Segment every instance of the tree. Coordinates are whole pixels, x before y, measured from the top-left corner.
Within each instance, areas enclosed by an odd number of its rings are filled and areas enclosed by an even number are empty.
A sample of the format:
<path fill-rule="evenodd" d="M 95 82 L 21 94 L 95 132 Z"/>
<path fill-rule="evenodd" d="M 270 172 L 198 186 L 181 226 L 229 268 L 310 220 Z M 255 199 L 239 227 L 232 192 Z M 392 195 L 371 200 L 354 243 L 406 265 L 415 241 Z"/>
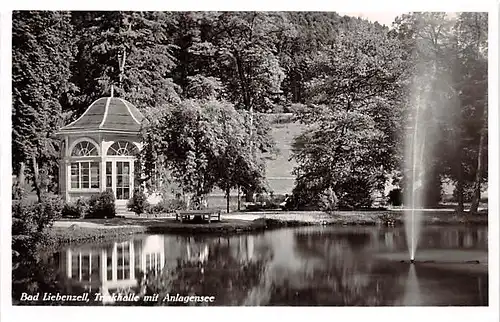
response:
<path fill-rule="evenodd" d="M 193 194 L 192 198 L 195 203 L 199 203 L 217 186 L 226 191 L 229 198 L 228 190 L 238 185 L 247 189 L 260 186 L 264 178 L 261 158 L 256 158 L 251 151 L 249 138 L 250 134 L 244 115 L 236 111 L 231 103 L 209 99 L 200 100 L 184 100 L 180 104 L 166 107 L 152 113 L 153 116 L 144 131 L 144 137 L 145 147 L 142 154 L 148 176 L 159 170 L 154 164 L 160 160 L 161 168 L 168 169 L 173 179 L 181 188 L 184 193 Z M 255 137 L 253 141 L 259 151 L 264 150 L 270 146 L 272 141 L 267 135 L 268 131 L 261 131 L 255 128 L 253 132 Z"/>
<path fill-rule="evenodd" d="M 121 12 L 117 11 L 109 12 L 104 11 L 94 12 L 72 12 L 72 19 L 77 36 L 78 51 L 76 60 L 73 66 L 74 74 L 72 81 L 78 86 L 78 91 L 73 99 L 73 105 L 75 110 L 81 113 L 95 98 L 110 95 L 112 85 L 116 96 L 120 96 L 141 107 L 155 107 L 171 102 L 178 102 L 180 89 L 171 78 L 171 73 L 176 65 L 176 60 L 173 54 L 173 33 L 176 29 L 175 13 L 163 12 Z"/>
<path fill-rule="evenodd" d="M 242 108 L 247 110 L 268 111 L 272 109 L 280 93 L 280 88 L 284 75 L 276 55 L 274 40 L 281 24 L 282 18 L 279 14 L 259 12 L 213 12 L 198 17 L 200 24 L 200 32 L 188 49 L 195 66 L 195 71 L 201 72 L 206 76 L 219 78 L 227 89 L 227 99 L 235 104 L 237 108 Z"/>
<path fill-rule="evenodd" d="M 461 13 L 457 21 L 458 43 L 461 53 L 461 57 L 466 71 L 464 76 L 464 80 L 461 92 L 461 101 L 464 108 L 468 110 L 469 118 L 473 120 L 468 125 L 468 135 L 476 138 L 479 132 L 479 140 L 474 142 L 477 150 L 475 164 L 475 174 L 473 183 L 474 189 L 474 193 L 471 204 L 470 213 L 477 213 L 481 191 L 481 184 L 487 177 L 487 114 L 488 68 L 487 52 L 488 46 L 487 39 L 488 21 L 488 17 L 487 13 Z"/>
<path fill-rule="evenodd" d="M 331 12 L 287 12 L 283 14 L 287 23 L 282 29 L 277 38 L 276 48 L 280 61 L 280 66 L 283 68 L 285 75 L 282 85 L 282 90 L 286 103 L 305 103 L 307 99 L 306 84 L 317 75 L 315 70 L 310 68 L 316 54 L 324 47 L 328 47 L 332 45 L 337 37 L 338 31 L 343 22 L 349 21 L 349 17 L 341 18 L 337 13 Z"/>
<path fill-rule="evenodd" d="M 265 170 L 265 166 L 262 158 L 258 157 L 254 154 L 252 145 L 260 142 L 259 151 L 268 151 L 273 145 L 272 138 L 268 135 L 269 131 L 263 131 L 259 133 L 255 129 L 251 132 L 257 132 L 254 136 L 255 143 L 250 137 L 251 131 L 247 130 L 245 113 L 236 111 L 232 105 L 223 105 L 217 111 L 217 122 L 222 123 L 222 137 L 225 142 L 225 146 L 224 153 L 220 154 L 216 170 L 219 180 L 217 185 L 226 193 L 226 203 L 227 212 L 229 212 L 230 190 L 236 188 L 241 188 L 245 191 L 257 191 L 263 188 L 265 180 L 264 174 Z"/>
<path fill-rule="evenodd" d="M 68 81 L 71 74 L 70 65 L 73 56 L 72 27 L 70 23 L 70 14 L 66 12 L 54 11 L 15 11 L 13 15 L 12 42 L 12 76 L 13 98 L 12 121 L 12 164 L 14 172 L 18 175 L 18 183 L 23 184 L 25 172 L 27 170 L 40 202 L 44 188 L 43 176 L 56 176 L 57 171 L 58 143 L 53 134 L 61 126 L 62 116 L 62 104 L 64 104 L 64 94 L 71 89 L 71 85 Z"/>
<path fill-rule="evenodd" d="M 483 135 L 483 144 L 480 145 L 481 135 L 487 90 L 487 60 L 485 54 L 487 50 L 486 34 L 487 16 L 483 14 L 462 13 L 455 18 L 444 13 L 414 13 L 397 18 L 395 25 L 398 35 L 405 47 L 410 61 L 414 68 L 409 70 L 409 77 L 413 92 L 418 92 L 427 107 L 428 117 L 427 126 L 419 131 L 439 140 L 433 139 L 433 145 L 427 140 L 426 154 L 427 166 L 431 173 L 429 177 L 434 178 L 436 189 L 428 185 L 425 191 L 440 190 L 440 178 L 445 176 L 454 180 L 456 184 L 458 206 L 457 211 L 462 213 L 464 206 L 464 187 L 475 181 L 476 177 L 478 165 L 484 165 L 484 154 L 480 155 L 482 160 L 478 163 L 479 151 L 485 148 L 485 135 Z"/>
<path fill-rule="evenodd" d="M 330 47 L 319 52 L 312 67 L 318 71 L 318 76 L 308 84 L 308 91 L 311 104 L 296 115 L 302 123 L 309 125 L 308 130 L 295 141 L 294 156 L 299 165 L 295 170 L 299 187 L 303 185 L 313 194 L 321 193 L 331 187 L 337 195 L 341 207 L 354 207 L 369 206 L 370 202 L 369 196 L 372 189 L 381 188 L 385 182 L 385 175 L 397 166 L 397 144 L 401 129 L 402 110 L 397 110 L 401 86 L 399 79 L 403 72 L 402 51 L 397 40 L 390 37 L 385 29 L 360 20 L 352 20 L 340 31 L 337 41 Z"/>

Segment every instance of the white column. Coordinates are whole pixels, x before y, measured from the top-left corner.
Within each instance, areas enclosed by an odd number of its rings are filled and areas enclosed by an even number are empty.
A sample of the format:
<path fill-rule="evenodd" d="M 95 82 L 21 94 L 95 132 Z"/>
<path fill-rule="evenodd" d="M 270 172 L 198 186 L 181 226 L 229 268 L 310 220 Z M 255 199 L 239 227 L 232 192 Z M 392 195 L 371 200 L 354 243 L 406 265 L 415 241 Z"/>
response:
<path fill-rule="evenodd" d="M 112 279 L 113 281 L 117 281 L 117 243 L 114 243 L 113 247 L 112 256 Z"/>
<path fill-rule="evenodd" d="M 161 247 L 160 256 L 160 260 L 161 260 L 160 265 L 160 269 L 161 271 L 164 267 L 166 263 L 165 256 L 165 251 L 164 247 Z"/>
<path fill-rule="evenodd" d="M 67 273 L 67 277 L 71 279 L 72 269 L 72 253 L 70 249 L 68 249 L 66 253 L 67 263 L 66 262 Z"/>
<path fill-rule="evenodd" d="M 135 261 L 134 250 L 134 246 L 133 241 L 130 241 L 129 244 L 129 255 L 130 261 L 129 265 L 130 273 L 130 279 L 135 279 Z"/>
<path fill-rule="evenodd" d="M 88 263 L 89 269 L 89 282 L 91 281 L 92 271 L 92 252 L 90 249 L 89 254 L 89 265 Z"/>
<path fill-rule="evenodd" d="M 100 191 L 105 191 L 106 189 L 106 159 L 103 155 L 101 158 L 100 167 Z"/>
<path fill-rule="evenodd" d="M 70 196 L 69 192 L 71 188 L 71 164 L 69 160 L 67 159 L 63 162 L 65 162 L 66 173 L 65 174 L 66 186 L 65 197 L 66 201 L 68 201 L 70 200 Z"/>
<path fill-rule="evenodd" d="M 79 281 L 83 280 L 82 279 L 82 261 L 81 250 L 78 255 L 79 257 L 79 264 L 78 262 L 79 270 Z"/>
<path fill-rule="evenodd" d="M 254 237 L 250 235 L 250 236 L 247 237 L 248 241 L 248 249 L 249 259 L 252 259 L 254 255 Z"/>
<path fill-rule="evenodd" d="M 134 190 L 134 170 L 135 170 L 134 167 L 135 167 L 134 160 L 130 160 L 132 161 L 129 161 L 129 170 L 130 168 L 129 175 L 129 188 L 130 193 L 129 197 L 131 198 L 133 196 Z"/>
<path fill-rule="evenodd" d="M 101 252 L 101 279 L 102 283 L 105 283 L 107 280 L 107 275 L 106 277 L 107 271 L 107 253 L 106 249 L 102 249 Z"/>
<path fill-rule="evenodd" d="M 141 254 L 141 268 L 144 273 L 147 271 L 146 262 L 146 252 L 144 250 L 144 241 L 141 242 L 143 243 L 142 246 L 143 246 Z"/>
<path fill-rule="evenodd" d="M 111 172 L 112 180 L 112 189 L 115 197 L 116 199 L 116 180 L 116 162 L 114 159 L 112 162 L 112 174 Z"/>
<path fill-rule="evenodd" d="M 69 191 L 71 188 L 71 169 L 69 160 L 71 156 L 71 152 L 69 149 L 69 139 L 67 135 L 63 137 L 65 142 L 64 146 L 64 150 L 63 154 L 64 156 L 63 161 L 60 165 L 64 167 L 64 178 L 60 178 L 59 180 L 65 180 L 65 200 L 69 202 Z"/>

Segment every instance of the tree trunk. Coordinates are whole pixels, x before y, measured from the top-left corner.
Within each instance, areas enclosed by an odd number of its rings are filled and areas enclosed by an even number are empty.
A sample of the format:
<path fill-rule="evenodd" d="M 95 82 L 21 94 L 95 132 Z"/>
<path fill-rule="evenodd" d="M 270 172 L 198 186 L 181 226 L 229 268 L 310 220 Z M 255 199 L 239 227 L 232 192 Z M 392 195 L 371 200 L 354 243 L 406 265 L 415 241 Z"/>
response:
<path fill-rule="evenodd" d="M 456 185 L 457 193 L 457 212 L 458 214 L 462 214 L 464 210 L 464 183 L 463 174 L 462 153 L 462 148 L 460 147 L 458 160 L 457 165 L 457 187 Z"/>
<path fill-rule="evenodd" d="M 38 202 L 41 202 L 42 200 L 40 184 L 39 179 L 39 172 L 38 165 L 36 159 L 36 158 L 33 154 L 31 162 L 32 163 L 33 179 L 33 185 L 37 194 Z"/>
<path fill-rule="evenodd" d="M 458 214 L 462 214 L 464 210 L 464 194 L 463 196 L 464 190 L 464 184 L 463 179 L 461 175 L 462 170 L 460 168 L 459 173 L 459 177 L 457 181 L 457 187 L 456 185 L 457 193 L 457 207 L 456 209 Z"/>
<path fill-rule="evenodd" d="M 240 192 L 241 194 L 240 187 L 238 184 L 237 189 L 237 207 L 238 211 L 241 211 Z"/>
<path fill-rule="evenodd" d="M 483 126 L 481 132 L 479 145 L 478 150 L 477 167 L 474 185 L 474 193 L 471 204 L 470 214 L 476 214 L 478 210 L 479 203 L 481 194 L 481 185 L 483 170 L 483 165 L 484 153 L 483 148 L 485 137 L 485 132 L 486 117 L 487 109 L 485 108 L 484 114 L 485 116 L 483 122 Z"/>
<path fill-rule="evenodd" d="M 252 190 L 247 190 L 245 194 L 245 200 L 248 202 L 254 202 L 254 191 Z"/>
<path fill-rule="evenodd" d="M 226 187 L 226 210 L 228 214 L 230 211 L 230 188 L 228 184 Z"/>
<path fill-rule="evenodd" d="M 19 171 L 17 174 L 17 178 L 13 193 L 13 199 L 21 199 L 24 193 L 23 188 L 24 190 L 25 178 L 25 169 L 26 165 L 24 161 L 19 162 Z"/>
<path fill-rule="evenodd" d="M 239 76 L 241 89 L 243 98 L 244 106 L 249 110 L 251 105 L 250 103 L 250 99 L 248 91 L 247 83 L 243 68 L 243 62 L 237 51 L 234 51 L 234 55 L 236 59 L 236 61 L 237 71 Z"/>

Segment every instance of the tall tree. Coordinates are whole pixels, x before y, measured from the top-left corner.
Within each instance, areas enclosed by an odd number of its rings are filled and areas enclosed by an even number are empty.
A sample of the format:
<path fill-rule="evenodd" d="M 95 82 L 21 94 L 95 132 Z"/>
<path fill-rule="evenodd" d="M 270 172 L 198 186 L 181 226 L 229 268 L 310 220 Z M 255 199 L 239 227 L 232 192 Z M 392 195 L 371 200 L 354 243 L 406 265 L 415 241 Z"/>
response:
<path fill-rule="evenodd" d="M 100 11 L 98 12 L 72 12 L 72 18 L 77 37 L 78 50 L 77 59 L 72 67 L 75 71 L 72 81 L 76 84 L 79 90 L 74 100 L 74 108 L 81 113 L 96 98 L 110 94 L 112 85 L 115 90 L 115 95 L 125 98 L 140 107 L 152 107 L 171 102 L 178 102 L 180 89 L 172 80 L 171 73 L 177 64 L 173 52 L 174 48 L 172 36 L 176 29 L 176 17 L 174 13 L 166 12 L 112 12 Z"/>
<path fill-rule="evenodd" d="M 402 51 L 398 41 L 390 37 L 386 30 L 362 20 L 352 20 L 346 24 L 333 45 L 319 52 L 312 67 L 318 71 L 318 76 L 308 84 L 308 88 L 311 105 L 298 113 L 299 120 L 310 127 L 296 140 L 294 156 L 298 163 L 296 170 L 298 184 L 294 193 L 299 194 L 301 187 L 315 195 L 332 188 L 338 196 L 340 204 L 346 207 L 369 206 L 371 189 L 381 188 L 385 181 L 385 174 L 396 166 L 397 144 L 402 115 L 397 103 L 400 97 L 400 84 L 399 79 L 403 72 Z"/>
<path fill-rule="evenodd" d="M 144 130 L 144 137 L 145 147 L 142 152 L 146 170 L 150 176 L 163 167 L 169 171 L 173 179 L 182 189 L 184 193 L 192 195 L 191 200 L 198 204 L 217 186 L 226 191 L 238 185 L 246 189 L 258 188 L 264 179 L 261 157 L 256 159 L 250 148 L 249 131 L 245 117 L 237 111 L 231 103 L 209 99 L 200 99 L 196 100 L 184 100 L 179 104 L 166 107 L 152 113 L 149 124 Z M 260 131 L 256 128 L 253 132 L 255 136 L 253 142 L 259 150 L 265 150 L 272 142 L 267 135 L 268 131 Z M 154 165 L 159 159 L 161 163 L 159 167 Z"/>
<path fill-rule="evenodd" d="M 473 183 L 473 196 L 471 204 L 470 213 L 477 213 L 481 194 L 481 184 L 487 177 L 487 124 L 488 58 L 488 13 L 462 13 L 458 18 L 457 24 L 458 42 L 458 46 L 460 50 L 460 55 L 464 68 L 463 81 L 461 84 L 460 98 L 463 108 L 467 114 L 466 134 L 475 151 L 476 156 L 473 167 L 475 171 Z"/>
<path fill-rule="evenodd" d="M 271 110 L 280 94 L 280 88 L 284 75 L 276 54 L 275 39 L 283 20 L 280 14 L 259 12 L 218 12 L 214 13 L 205 13 L 200 19 L 200 33 L 196 42 L 192 44 L 189 50 L 197 61 L 203 61 L 207 62 L 203 68 L 207 76 L 211 76 L 219 78 L 227 89 L 227 98 L 239 108 L 248 110 L 265 111 Z"/>
<path fill-rule="evenodd" d="M 61 113 L 65 95 L 70 89 L 69 79 L 71 74 L 70 65 L 73 55 L 72 27 L 70 23 L 70 14 L 66 12 L 52 11 L 14 11 L 13 15 L 12 42 L 12 76 L 13 98 L 12 121 L 12 164 L 14 172 L 18 175 L 19 183 L 23 183 L 26 168 L 40 201 L 43 190 L 43 176 L 56 176 L 57 172 L 56 162 L 58 155 L 58 144 L 53 135 L 61 124 Z"/>
<path fill-rule="evenodd" d="M 261 143 L 258 147 L 258 151 L 268 151 L 274 146 L 268 130 L 259 133 L 255 127 L 252 132 L 247 129 L 246 113 L 242 111 L 236 111 L 232 105 L 223 105 L 215 111 L 214 115 L 217 120 L 222 126 L 222 138 L 225 143 L 225 148 L 223 153 L 219 155 L 219 159 L 217 163 L 216 169 L 218 180 L 217 186 L 226 192 L 226 208 L 228 213 L 230 210 L 230 191 L 233 189 L 241 189 L 245 192 L 250 191 L 257 191 L 263 189 L 265 182 L 265 165 L 262 157 L 254 155 L 252 144 Z M 255 133 L 253 140 L 249 137 L 251 132 Z"/>
<path fill-rule="evenodd" d="M 434 206 L 441 201 L 441 179 L 446 176 L 455 178 L 458 190 L 462 190 L 464 181 L 463 165 L 464 161 L 461 125 L 462 112 L 458 97 L 457 78 L 461 77 L 461 68 L 456 45 L 456 39 L 453 28 L 454 24 L 453 17 L 445 13 L 414 13 L 398 17 L 394 24 L 406 51 L 410 65 L 408 72 L 408 91 L 410 98 L 407 103 L 409 108 L 408 126 L 413 130 L 407 132 L 409 145 L 421 144 L 417 150 L 408 149 L 406 174 L 407 183 L 419 181 L 417 177 L 412 179 L 412 175 L 421 175 L 422 190 L 426 193 L 422 197 L 423 205 Z M 421 166 L 416 173 L 410 168 L 417 166 L 421 162 Z M 463 206 L 463 200 L 459 199 L 459 211 Z"/>
<path fill-rule="evenodd" d="M 337 13 L 331 12 L 288 12 L 284 13 L 286 23 L 276 38 L 277 42 L 275 46 L 280 60 L 280 64 L 286 74 L 282 84 L 282 89 L 284 97 L 287 103 L 305 103 L 307 99 L 306 85 L 310 80 L 316 76 L 315 70 L 309 68 L 313 63 L 314 56 L 325 47 L 329 47 L 334 43 L 342 23 L 349 21 L 349 17 L 341 18 Z"/>

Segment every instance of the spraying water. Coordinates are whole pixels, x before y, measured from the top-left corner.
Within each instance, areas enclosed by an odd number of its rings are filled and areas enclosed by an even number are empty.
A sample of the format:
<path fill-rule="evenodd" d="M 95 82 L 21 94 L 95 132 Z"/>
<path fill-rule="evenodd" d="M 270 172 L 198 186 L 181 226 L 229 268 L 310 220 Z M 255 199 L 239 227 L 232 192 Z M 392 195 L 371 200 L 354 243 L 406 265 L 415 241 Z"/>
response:
<path fill-rule="evenodd" d="M 411 261 L 415 261 L 415 255 L 417 248 L 421 225 L 422 209 L 426 202 L 425 198 L 426 196 L 425 191 L 428 187 L 427 176 L 427 166 L 432 158 L 434 147 L 434 141 L 426 142 L 426 136 L 435 137 L 439 133 L 435 119 L 437 116 L 435 109 L 437 105 L 430 111 L 428 107 L 431 102 L 435 103 L 435 86 L 442 84 L 446 80 L 436 79 L 436 64 L 430 66 L 422 67 L 421 73 L 415 82 L 413 90 L 412 104 L 412 120 L 410 128 L 411 134 L 407 136 L 406 149 L 406 167 L 409 171 L 409 182 L 405 195 L 405 203 L 406 207 L 405 216 L 405 228 L 407 237 L 408 249 Z M 439 107 L 444 111 L 445 103 L 440 102 Z"/>
<path fill-rule="evenodd" d="M 417 144 L 418 132 L 418 122 L 419 108 L 420 104 L 417 104 L 415 120 L 414 128 L 413 145 L 413 155 L 412 178 L 412 190 L 411 217 L 410 228 L 411 226 L 410 247 L 410 260 L 414 262 L 415 256 L 416 245 L 415 241 L 416 237 L 415 236 L 415 214 L 417 186 L 416 175 L 417 165 L 416 160 L 417 162 L 416 153 L 418 148 Z"/>
<path fill-rule="evenodd" d="M 410 256 L 410 260 L 414 262 L 417 245 L 420 225 L 420 213 L 419 209 L 422 203 L 421 194 L 425 174 L 424 169 L 423 155 L 425 150 L 425 131 L 419 127 L 422 127 L 421 116 L 422 112 L 421 110 L 422 106 L 419 98 L 416 98 L 415 110 L 411 148 L 411 153 L 409 156 L 411 160 L 411 185 L 411 193 L 406 195 L 411 199 L 405 204 L 410 205 L 411 208 L 406 211 L 405 224 L 407 234 L 407 238 Z"/>
<path fill-rule="evenodd" d="M 412 134 L 408 136 L 408 140 L 406 146 L 406 159 L 407 167 L 410 171 L 409 180 L 408 191 L 405 195 L 405 203 L 406 207 L 405 216 L 405 228 L 407 237 L 408 249 L 410 256 L 410 260 L 414 262 L 420 232 L 421 214 L 421 209 L 424 204 L 424 195 L 423 193 L 426 180 L 426 161 L 429 156 L 425 140 L 427 132 L 429 131 L 426 107 L 429 98 L 428 96 L 429 90 L 418 88 L 414 88 L 414 96 L 412 104 L 413 108 L 413 121 L 410 127 Z"/>

